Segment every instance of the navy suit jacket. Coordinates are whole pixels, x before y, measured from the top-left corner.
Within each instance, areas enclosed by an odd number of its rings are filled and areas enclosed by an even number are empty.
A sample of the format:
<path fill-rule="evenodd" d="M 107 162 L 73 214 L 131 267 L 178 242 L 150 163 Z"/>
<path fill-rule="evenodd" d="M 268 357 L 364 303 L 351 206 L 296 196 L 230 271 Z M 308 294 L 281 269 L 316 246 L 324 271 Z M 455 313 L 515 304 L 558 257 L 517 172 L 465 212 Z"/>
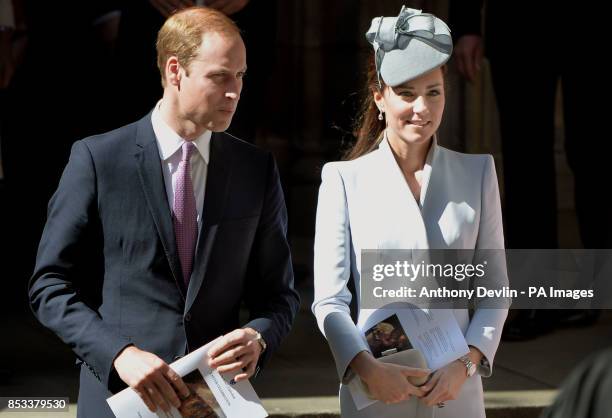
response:
<path fill-rule="evenodd" d="M 249 310 L 249 322 L 243 327 L 252 327 L 262 334 L 268 347 L 259 362 L 263 364 L 289 331 L 300 300 L 293 286 L 293 274 L 287 237 L 287 215 L 277 169 L 272 155 L 225 133 L 213 133 L 201 231 L 188 290 L 184 288 L 170 210 L 164 184 L 160 158 L 149 114 L 139 121 L 110 132 L 76 142 L 56 192 L 49 203 L 48 217 L 38 251 L 35 270 L 29 286 L 31 306 L 39 321 L 58 335 L 75 353 L 82 362 L 79 398 L 79 417 L 113 417 L 104 399 L 125 386 L 112 366 L 117 353 L 130 344 L 154 353 L 168 363 L 221 335 L 239 327 L 239 311 L 243 301 Z"/>

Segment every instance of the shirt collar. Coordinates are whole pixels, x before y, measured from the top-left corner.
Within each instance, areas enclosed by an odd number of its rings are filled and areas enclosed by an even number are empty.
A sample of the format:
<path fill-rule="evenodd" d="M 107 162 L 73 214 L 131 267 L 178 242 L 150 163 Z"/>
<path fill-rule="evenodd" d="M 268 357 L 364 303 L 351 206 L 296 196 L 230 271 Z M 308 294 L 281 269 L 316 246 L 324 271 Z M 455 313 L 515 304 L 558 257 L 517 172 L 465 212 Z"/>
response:
<path fill-rule="evenodd" d="M 153 128 L 156 138 L 161 160 L 165 161 L 180 150 L 185 140 L 181 137 L 162 119 L 160 109 L 161 99 L 156 105 L 152 113 L 151 120 Z M 210 149 L 210 144 L 212 133 L 210 130 L 205 130 L 200 136 L 193 141 L 199 153 L 207 164 L 209 163 Z"/>

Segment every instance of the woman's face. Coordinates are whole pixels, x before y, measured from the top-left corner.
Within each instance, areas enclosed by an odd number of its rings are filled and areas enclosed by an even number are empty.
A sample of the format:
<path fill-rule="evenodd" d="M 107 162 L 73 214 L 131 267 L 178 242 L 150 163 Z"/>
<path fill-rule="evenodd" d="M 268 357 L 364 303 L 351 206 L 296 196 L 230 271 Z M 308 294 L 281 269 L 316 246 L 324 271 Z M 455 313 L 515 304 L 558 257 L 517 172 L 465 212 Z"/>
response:
<path fill-rule="evenodd" d="M 445 103 L 444 78 L 442 69 L 438 68 L 432 71 L 401 85 L 394 87 L 385 86 L 383 92 L 374 92 L 374 98 L 379 109 L 382 109 L 385 115 L 387 127 L 387 134 L 390 141 L 400 140 L 413 145 L 425 143 L 430 139 L 437 130 L 441 122 Z"/>

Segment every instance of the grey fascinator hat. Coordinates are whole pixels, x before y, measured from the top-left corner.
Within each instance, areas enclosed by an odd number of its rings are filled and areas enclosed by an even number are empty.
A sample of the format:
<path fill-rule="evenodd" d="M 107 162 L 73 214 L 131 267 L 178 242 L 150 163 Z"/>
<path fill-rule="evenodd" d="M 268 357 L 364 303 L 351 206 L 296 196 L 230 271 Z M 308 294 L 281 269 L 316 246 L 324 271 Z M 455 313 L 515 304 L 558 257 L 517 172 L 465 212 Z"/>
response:
<path fill-rule="evenodd" d="M 379 83 L 381 77 L 387 85 L 394 87 L 420 76 L 446 63 L 451 55 L 453 47 L 449 28 L 443 21 L 433 15 L 403 6 L 397 17 L 377 17 L 373 19 L 370 27 L 366 34 L 366 39 L 373 45 L 375 56 L 375 62 Z"/>

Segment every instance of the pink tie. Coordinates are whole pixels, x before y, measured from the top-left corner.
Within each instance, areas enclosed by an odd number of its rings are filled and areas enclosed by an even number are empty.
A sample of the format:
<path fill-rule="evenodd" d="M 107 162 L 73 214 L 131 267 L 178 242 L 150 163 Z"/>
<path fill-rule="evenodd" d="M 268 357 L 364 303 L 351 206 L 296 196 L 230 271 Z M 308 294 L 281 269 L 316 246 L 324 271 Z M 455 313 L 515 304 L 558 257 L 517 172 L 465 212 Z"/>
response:
<path fill-rule="evenodd" d="M 179 164 L 176 182 L 174 199 L 173 216 L 173 220 L 176 240 L 185 286 L 188 287 L 190 276 L 192 271 L 194 254 L 197 237 L 197 216 L 196 203 L 190 169 L 190 158 L 195 150 L 195 145 L 190 142 L 185 142 L 182 146 L 182 158 Z"/>

